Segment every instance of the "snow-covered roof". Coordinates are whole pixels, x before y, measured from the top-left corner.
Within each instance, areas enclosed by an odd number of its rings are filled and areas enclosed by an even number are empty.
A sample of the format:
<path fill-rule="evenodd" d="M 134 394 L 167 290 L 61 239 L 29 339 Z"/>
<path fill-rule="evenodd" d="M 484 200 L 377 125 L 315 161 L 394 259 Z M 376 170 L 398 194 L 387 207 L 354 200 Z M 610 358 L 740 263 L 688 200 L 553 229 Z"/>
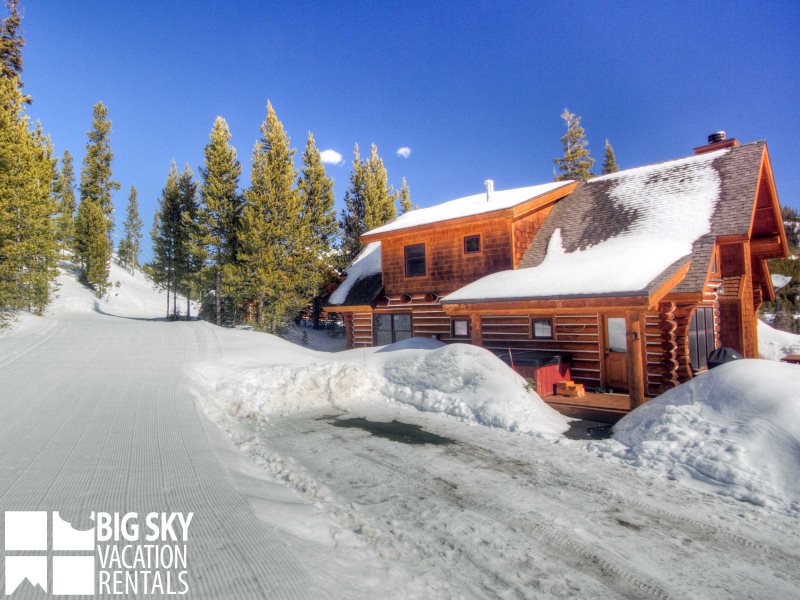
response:
<path fill-rule="evenodd" d="M 574 183 L 571 181 L 561 181 L 507 190 L 494 190 L 489 201 L 485 192 L 449 201 L 427 208 L 423 208 L 410 211 L 382 226 L 368 231 L 363 235 L 373 235 L 459 218 L 510 208 L 559 188 Z"/>
<path fill-rule="evenodd" d="M 609 295 L 644 295 L 655 282 L 662 280 L 665 271 L 674 272 L 686 262 L 693 250 L 693 243 L 711 232 L 711 220 L 720 198 L 721 178 L 713 163 L 730 151 L 726 149 L 663 163 L 631 169 L 589 180 L 554 208 L 522 262 L 524 268 L 492 274 L 465 286 L 446 297 L 445 302 L 470 302 L 565 297 L 579 297 Z"/>
<path fill-rule="evenodd" d="M 381 286 L 380 276 L 381 272 L 381 243 L 378 241 L 367 244 L 357 256 L 347 270 L 345 279 L 329 298 L 329 304 L 343 306 L 369 304 L 375 297 Z"/>

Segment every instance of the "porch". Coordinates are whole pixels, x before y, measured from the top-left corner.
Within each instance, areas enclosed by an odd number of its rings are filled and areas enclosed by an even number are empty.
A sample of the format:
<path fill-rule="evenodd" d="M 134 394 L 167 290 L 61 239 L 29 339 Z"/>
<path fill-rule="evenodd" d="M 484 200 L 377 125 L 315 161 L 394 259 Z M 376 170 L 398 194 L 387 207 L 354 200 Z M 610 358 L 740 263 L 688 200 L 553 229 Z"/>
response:
<path fill-rule="evenodd" d="M 567 416 L 582 419 L 586 419 L 608 423 L 615 423 L 631 410 L 632 405 L 630 395 L 623 393 L 600 393 L 587 391 L 584 396 L 575 398 L 555 395 L 544 396 L 543 400 L 554 409 Z"/>

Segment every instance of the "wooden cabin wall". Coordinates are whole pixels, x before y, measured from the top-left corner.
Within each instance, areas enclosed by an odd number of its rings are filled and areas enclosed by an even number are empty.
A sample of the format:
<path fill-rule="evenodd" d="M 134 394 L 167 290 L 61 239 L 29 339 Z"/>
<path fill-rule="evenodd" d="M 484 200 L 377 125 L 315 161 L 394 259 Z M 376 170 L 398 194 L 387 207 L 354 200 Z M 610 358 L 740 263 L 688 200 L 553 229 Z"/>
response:
<path fill-rule="evenodd" d="M 415 337 L 436 337 L 444 341 L 469 341 L 469 339 L 459 338 L 451 338 L 451 329 L 450 318 L 444 312 L 437 298 L 430 298 L 427 294 L 420 293 L 408 295 L 395 295 L 387 296 L 388 304 L 377 305 L 374 310 L 374 314 L 399 313 L 412 313 L 412 329 Z"/>
<path fill-rule="evenodd" d="M 723 292 L 719 297 L 720 311 L 720 341 L 722 346 L 734 348 L 745 358 L 758 358 L 757 315 L 758 294 L 754 290 L 752 260 L 748 241 L 731 244 L 725 244 L 720 247 Z"/>
<path fill-rule="evenodd" d="M 491 273 L 512 268 L 511 238 L 511 226 L 509 220 L 497 220 L 451 227 L 389 237 L 382 240 L 382 262 L 384 290 L 387 295 L 434 292 L 441 296 Z M 405 278 L 404 246 L 420 243 L 426 244 L 426 275 Z M 474 254 L 464 254 L 464 236 L 481 235 L 481 252 Z"/>
<path fill-rule="evenodd" d="M 353 313 L 341 313 L 345 331 L 346 349 L 352 349 L 354 346 Z"/>
<path fill-rule="evenodd" d="M 513 222 L 512 227 L 513 251 L 513 268 L 517 269 L 524 255 L 528 249 L 554 205 L 551 205 L 520 218 Z"/>
<path fill-rule="evenodd" d="M 488 315 L 480 318 L 483 347 L 492 350 L 524 349 L 539 351 L 568 353 L 572 356 L 571 371 L 573 380 L 583 383 L 588 387 L 599 387 L 601 382 L 600 359 L 600 331 L 598 314 L 588 312 L 580 314 Z M 531 319 L 535 318 L 553 318 L 554 339 L 531 339 Z"/>
<path fill-rule="evenodd" d="M 369 312 L 362 312 L 360 313 L 351 313 L 351 319 L 352 323 L 351 330 L 351 337 L 348 338 L 349 346 L 351 348 L 365 347 L 373 345 L 373 315 Z"/>

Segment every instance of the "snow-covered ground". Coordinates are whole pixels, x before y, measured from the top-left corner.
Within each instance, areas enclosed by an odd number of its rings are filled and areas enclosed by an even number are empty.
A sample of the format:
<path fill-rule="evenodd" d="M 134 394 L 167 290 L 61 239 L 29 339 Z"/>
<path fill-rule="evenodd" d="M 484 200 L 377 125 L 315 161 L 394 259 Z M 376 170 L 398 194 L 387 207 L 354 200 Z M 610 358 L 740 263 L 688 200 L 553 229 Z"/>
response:
<path fill-rule="evenodd" d="M 800 335 L 795 334 L 775 329 L 759 319 L 758 326 L 758 331 L 759 353 L 762 358 L 772 360 L 781 360 L 784 356 L 800 354 Z"/>
<path fill-rule="evenodd" d="M 506 366 L 478 348 L 410 342 L 395 348 L 354 351 L 330 355 L 261 333 L 217 328 L 205 322 L 165 321 L 166 299 L 137 274 L 129 279 L 115 269 L 111 297 L 99 301 L 66 272 L 55 304 L 44 318 L 28 318 L 0 335 L 0 510 L 59 509 L 75 526 L 85 526 L 89 510 L 176 510 L 196 512 L 190 545 L 190 598 L 469 598 L 504 597 L 579 598 L 796 598 L 800 588 L 798 512 L 769 502 L 764 506 L 685 486 L 662 469 L 642 468 L 592 442 L 568 440 L 559 433 L 570 424 L 543 405 Z M 767 412 L 768 420 L 753 430 L 766 434 L 780 414 Z"/>

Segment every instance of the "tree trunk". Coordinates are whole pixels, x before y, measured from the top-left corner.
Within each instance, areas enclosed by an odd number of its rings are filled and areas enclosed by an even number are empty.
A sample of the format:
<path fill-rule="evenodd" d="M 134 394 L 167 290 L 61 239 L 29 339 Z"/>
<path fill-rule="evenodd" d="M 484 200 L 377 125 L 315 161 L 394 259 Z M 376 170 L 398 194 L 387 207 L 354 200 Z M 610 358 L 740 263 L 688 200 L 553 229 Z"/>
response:
<path fill-rule="evenodd" d="M 170 280 L 171 279 L 167 278 L 167 295 L 166 293 L 167 303 L 166 318 L 169 319 L 170 303 Z"/>
<path fill-rule="evenodd" d="M 215 297 L 216 319 L 216 323 L 218 326 L 221 325 L 221 275 L 220 254 L 218 251 L 217 255 Z"/>
<path fill-rule="evenodd" d="M 187 287 L 187 312 L 186 321 L 190 320 L 190 296 L 191 288 Z"/>

